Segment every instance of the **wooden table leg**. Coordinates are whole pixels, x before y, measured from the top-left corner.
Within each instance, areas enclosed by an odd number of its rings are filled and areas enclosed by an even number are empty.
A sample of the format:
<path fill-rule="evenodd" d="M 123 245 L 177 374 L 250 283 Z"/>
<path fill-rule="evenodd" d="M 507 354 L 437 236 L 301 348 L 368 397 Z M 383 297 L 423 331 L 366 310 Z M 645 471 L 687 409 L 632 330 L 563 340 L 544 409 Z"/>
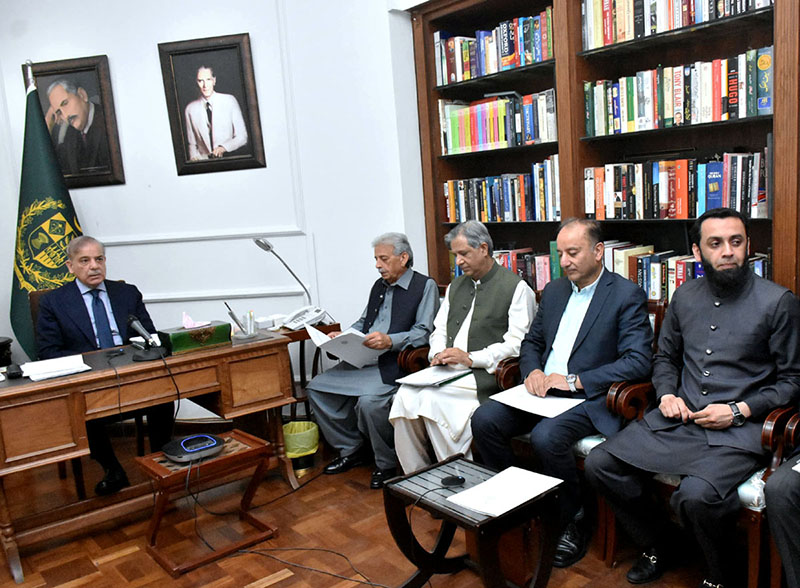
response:
<path fill-rule="evenodd" d="M 452 542 L 457 525 L 448 521 L 443 521 L 433 549 L 429 551 L 419 544 L 407 519 L 404 501 L 389 492 L 388 488 L 384 486 L 384 504 L 389 528 L 400 550 L 418 569 L 412 576 L 401 585 L 402 588 L 421 588 L 433 574 L 448 574 L 457 572 L 465 567 L 466 555 L 452 558 L 445 557 Z"/>
<path fill-rule="evenodd" d="M 291 459 L 287 457 L 285 449 L 285 442 L 280 412 L 281 408 L 280 407 L 267 410 L 267 416 L 270 424 L 271 432 L 270 438 L 275 448 L 275 454 L 281 465 L 284 477 L 289 485 L 294 490 L 298 489 L 300 485 L 296 477 Z"/>
<path fill-rule="evenodd" d="M 25 581 L 18 549 L 15 537 L 15 532 L 11 520 L 5 493 L 3 478 L 0 476 L 0 539 L 10 571 L 16 583 L 21 583 Z"/>
<path fill-rule="evenodd" d="M 156 538 L 164 512 L 169 501 L 168 498 L 168 492 L 161 489 L 159 489 L 157 493 L 152 517 L 147 532 L 148 542 L 150 546 L 156 546 Z"/>
<path fill-rule="evenodd" d="M 536 563 L 532 579 L 530 583 L 530 588 L 546 588 L 552 571 L 554 557 L 558 540 L 559 522 L 558 493 L 554 492 L 544 498 L 537 519 L 534 524 L 536 535 L 534 559 Z"/>

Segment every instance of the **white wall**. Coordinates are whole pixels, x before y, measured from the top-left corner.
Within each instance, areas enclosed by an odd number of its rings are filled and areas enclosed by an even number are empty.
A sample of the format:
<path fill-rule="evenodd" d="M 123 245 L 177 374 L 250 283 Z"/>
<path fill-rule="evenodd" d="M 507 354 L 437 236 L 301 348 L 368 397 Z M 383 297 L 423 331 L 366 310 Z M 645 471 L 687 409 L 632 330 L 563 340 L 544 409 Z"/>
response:
<path fill-rule="evenodd" d="M 126 185 L 75 189 L 70 192 L 85 232 L 107 243 L 109 275 L 139 285 L 156 325 L 177 326 L 183 309 L 197 319 L 224 318 L 223 298 L 242 311 L 252 309 L 258 314 L 284 313 L 304 303 L 301 289 L 275 258 L 252 245 L 252 236 L 266 236 L 311 290 L 313 298 L 344 324 L 356 319 L 363 306 L 368 287 L 376 277 L 369 242 L 376 234 L 391 230 L 407 231 L 418 254 L 416 268 L 426 269 L 415 95 L 409 18 L 374 0 L 267 0 L 257 3 L 245 0 L 177 2 L 140 0 L 133 11 L 130 5 L 86 0 L 81 11 L 66 11 L 54 0 L 5 3 L 0 36 L 0 246 L 7 271 L 0 273 L 0 334 L 12 335 L 8 319 L 12 256 L 23 138 L 25 94 L 19 65 L 27 59 L 38 62 L 103 54 L 108 56 L 126 181 Z M 157 43 L 249 32 L 250 36 L 267 162 L 267 168 L 177 177 L 176 173 L 157 49 Z"/>

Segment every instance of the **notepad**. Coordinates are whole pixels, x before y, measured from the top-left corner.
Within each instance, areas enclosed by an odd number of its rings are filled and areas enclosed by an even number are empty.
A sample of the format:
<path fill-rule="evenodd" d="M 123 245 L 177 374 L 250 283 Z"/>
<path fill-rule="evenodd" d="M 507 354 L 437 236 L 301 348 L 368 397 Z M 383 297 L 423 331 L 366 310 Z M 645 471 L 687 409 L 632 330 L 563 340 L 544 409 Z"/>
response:
<path fill-rule="evenodd" d="M 460 367 L 445 366 L 432 366 L 396 380 L 397 383 L 420 387 L 431 386 L 440 386 L 452 382 L 470 374 L 472 369 Z"/>

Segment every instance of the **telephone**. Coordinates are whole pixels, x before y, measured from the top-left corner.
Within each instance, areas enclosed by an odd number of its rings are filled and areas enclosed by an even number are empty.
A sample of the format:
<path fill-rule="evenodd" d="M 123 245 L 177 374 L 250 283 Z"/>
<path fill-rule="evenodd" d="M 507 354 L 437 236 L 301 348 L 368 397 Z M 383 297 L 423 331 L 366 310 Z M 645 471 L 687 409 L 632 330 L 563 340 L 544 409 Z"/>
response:
<path fill-rule="evenodd" d="M 303 328 L 307 324 L 315 325 L 323 319 L 326 315 L 326 311 L 319 307 L 311 305 L 302 307 L 287 316 L 282 326 L 291 330 L 298 330 Z"/>

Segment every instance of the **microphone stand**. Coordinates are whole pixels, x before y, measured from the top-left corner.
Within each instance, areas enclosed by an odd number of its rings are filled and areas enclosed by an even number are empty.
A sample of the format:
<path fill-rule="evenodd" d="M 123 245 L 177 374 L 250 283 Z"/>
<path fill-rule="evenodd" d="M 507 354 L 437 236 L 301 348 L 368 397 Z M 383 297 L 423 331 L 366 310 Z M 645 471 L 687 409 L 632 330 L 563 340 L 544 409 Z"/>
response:
<path fill-rule="evenodd" d="M 256 245 L 263 250 L 273 254 L 282 264 L 303 289 L 305 293 L 309 307 L 312 306 L 312 299 L 309 291 L 296 274 L 274 249 L 274 246 L 265 238 L 252 239 Z"/>
<path fill-rule="evenodd" d="M 142 349 L 137 349 L 132 356 L 132 360 L 137 362 L 157 360 L 165 357 L 165 348 L 153 346 L 145 339 L 145 347 Z M 136 347 L 135 343 L 133 347 Z"/>

